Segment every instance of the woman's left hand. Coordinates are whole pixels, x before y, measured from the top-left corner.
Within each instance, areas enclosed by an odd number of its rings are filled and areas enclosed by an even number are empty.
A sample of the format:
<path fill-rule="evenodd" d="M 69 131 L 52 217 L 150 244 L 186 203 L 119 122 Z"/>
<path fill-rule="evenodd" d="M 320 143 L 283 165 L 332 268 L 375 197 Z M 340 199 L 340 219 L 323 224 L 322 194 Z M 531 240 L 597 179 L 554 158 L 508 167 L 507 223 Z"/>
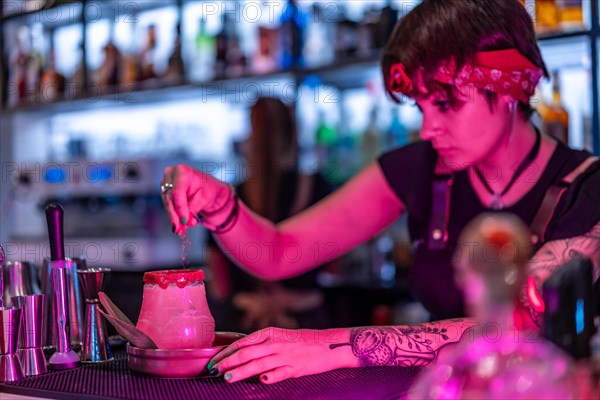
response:
<path fill-rule="evenodd" d="M 235 342 L 213 358 L 210 367 L 218 369 L 219 375 L 223 375 L 228 382 L 235 382 L 258 375 L 263 383 L 275 383 L 289 378 L 324 372 L 339 368 L 359 367 L 359 361 L 353 354 L 349 342 L 350 333 L 348 329 L 308 330 L 293 330 L 270 327 L 255 332 Z"/>

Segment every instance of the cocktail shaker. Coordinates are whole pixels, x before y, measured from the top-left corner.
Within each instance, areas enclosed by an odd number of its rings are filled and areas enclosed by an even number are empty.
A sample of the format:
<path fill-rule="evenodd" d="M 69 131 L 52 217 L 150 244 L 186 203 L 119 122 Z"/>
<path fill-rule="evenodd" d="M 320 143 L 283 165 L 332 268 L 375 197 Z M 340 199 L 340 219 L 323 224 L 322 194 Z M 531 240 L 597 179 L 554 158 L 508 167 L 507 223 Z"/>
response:
<path fill-rule="evenodd" d="M 70 322 L 69 309 L 69 284 L 67 272 L 67 265 L 64 252 L 63 220 L 64 212 L 62 206 L 57 203 L 51 203 L 46 208 L 46 216 L 47 220 L 51 255 L 50 263 L 52 279 L 53 297 L 53 311 L 56 317 L 57 345 L 57 350 L 49 359 L 49 368 L 57 370 L 67 369 L 79 367 L 81 363 L 78 355 L 71 349 L 70 330 L 69 326 Z"/>

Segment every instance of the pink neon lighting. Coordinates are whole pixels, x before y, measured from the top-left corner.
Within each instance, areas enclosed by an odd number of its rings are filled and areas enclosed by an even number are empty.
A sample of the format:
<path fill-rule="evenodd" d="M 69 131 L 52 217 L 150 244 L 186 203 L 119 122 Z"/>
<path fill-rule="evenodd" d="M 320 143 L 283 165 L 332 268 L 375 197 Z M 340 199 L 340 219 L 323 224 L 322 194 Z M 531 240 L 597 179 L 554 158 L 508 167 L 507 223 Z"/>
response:
<path fill-rule="evenodd" d="M 545 306 L 543 299 L 539 294 L 536 288 L 535 281 L 533 276 L 529 276 L 527 286 L 527 295 L 529 300 L 535 311 L 540 312 L 544 312 Z"/>

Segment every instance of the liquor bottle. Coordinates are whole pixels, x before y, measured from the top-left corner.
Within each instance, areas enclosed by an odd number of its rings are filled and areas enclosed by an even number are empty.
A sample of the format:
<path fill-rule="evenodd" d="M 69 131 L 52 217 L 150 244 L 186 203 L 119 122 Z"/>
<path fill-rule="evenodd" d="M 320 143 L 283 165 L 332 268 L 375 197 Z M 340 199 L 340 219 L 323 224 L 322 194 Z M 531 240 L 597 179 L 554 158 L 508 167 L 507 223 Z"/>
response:
<path fill-rule="evenodd" d="M 278 30 L 264 26 L 260 26 L 258 30 L 258 46 L 252 58 L 252 70 L 254 73 L 261 74 L 271 72 L 277 69 L 278 65 L 277 59 L 278 39 Z"/>
<path fill-rule="evenodd" d="M 394 148 L 403 146 L 408 143 L 408 133 L 406 127 L 402 123 L 399 116 L 399 107 L 394 107 L 391 112 L 391 119 L 390 124 L 387 129 L 385 133 L 384 146 L 386 150 Z"/>
<path fill-rule="evenodd" d="M 119 84 L 121 79 L 121 54 L 119 50 L 113 42 L 111 38 L 103 48 L 104 56 L 104 60 L 97 72 L 97 81 L 100 86 L 110 86 Z"/>
<path fill-rule="evenodd" d="M 150 79 L 155 77 L 156 75 L 154 67 L 154 61 L 156 45 L 156 25 L 151 24 L 147 27 L 146 36 L 146 41 L 145 45 L 140 54 L 140 68 L 141 72 L 139 78 L 141 80 Z"/>
<path fill-rule="evenodd" d="M 556 3 L 556 0 L 535 0 L 535 28 L 538 33 L 542 33 L 547 32 L 554 31 L 558 30 L 559 21 L 558 16 L 558 11 Z"/>
<path fill-rule="evenodd" d="M 322 5 L 318 3 L 314 3 L 311 8 L 312 15 L 306 29 L 306 41 L 304 49 L 304 54 L 305 62 L 307 67 L 316 67 L 329 64 L 333 62 L 335 58 L 335 50 L 333 45 L 335 38 L 334 24 L 332 20 L 327 20 L 327 16 L 323 9 Z"/>
<path fill-rule="evenodd" d="M 38 97 L 40 86 L 40 81 L 43 71 L 43 59 L 40 45 L 42 41 L 43 32 L 35 27 L 31 29 L 30 41 L 31 39 L 31 47 L 25 63 L 25 93 L 26 101 L 30 103 L 38 101 L 37 95 Z"/>
<path fill-rule="evenodd" d="M 346 10 L 343 3 L 340 5 L 341 11 L 340 17 L 336 25 L 336 39 L 335 48 L 337 57 L 346 58 L 355 56 L 357 51 L 358 37 L 358 23 L 348 18 Z"/>
<path fill-rule="evenodd" d="M 475 399 L 592 398 L 577 395 L 583 391 L 575 385 L 571 375 L 573 363 L 570 357 L 556 346 L 540 337 L 533 331 L 523 331 L 518 316 L 522 307 L 519 298 L 527 279 L 526 267 L 530 256 L 530 234 L 525 224 L 513 215 L 506 213 L 490 213 L 478 217 L 469 223 L 462 232 L 454 255 L 455 279 L 463 294 L 465 310 L 477 323 L 466 332 L 459 343 L 448 346 L 447 352 L 422 374 L 410 389 L 408 399 L 439 398 Z M 492 258 L 488 254 L 488 248 L 494 248 L 496 256 Z M 518 382 L 527 382 L 523 386 Z"/>
<path fill-rule="evenodd" d="M 11 66 L 9 76 L 9 80 L 16 90 L 8 91 L 8 102 L 10 107 L 17 107 L 25 103 L 26 91 L 26 65 L 28 57 L 28 53 L 30 48 L 29 37 L 29 29 L 26 25 L 19 28 L 17 36 L 18 45 L 16 50 L 12 56 L 11 54 Z"/>
<path fill-rule="evenodd" d="M 285 70 L 295 67 L 301 67 L 305 64 L 303 58 L 304 44 L 305 17 L 301 9 L 297 4 L 297 0 L 288 0 L 280 18 L 281 61 L 280 62 L 280 67 Z"/>
<path fill-rule="evenodd" d="M 193 81 L 206 81 L 211 79 L 214 77 L 215 69 L 216 45 L 214 37 L 206 32 L 206 17 L 200 17 L 198 30 L 194 40 L 194 54 L 192 63 L 192 67 L 189 72 L 190 79 Z"/>
<path fill-rule="evenodd" d="M 558 18 L 559 26 L 561 30 L 571 30 L 582 29 L 584 25 L 583 18 L 582 0 L 557 0 L 557 6 Z"/>
<path fill-rule="evenodd" d="M 366 129 L 364 132 L 362 140 L 362 165 L 365 166 L 374 160 L 379 155 L 381 148 L 381 133 L 377 123 L 378 115 L 378 111 L 377 106 L 373 106 L 370 112 L 369 121 Z"/>
<path fill-rule="evenodd" d="M 225 76 L 228 66 L 228 60 L 227 56 L 230 32 L 232 29 L 232 24 L 228 13 L 222 13 L 222 26 L 220 31 L 216 36 L 215 41 L 216 49 L 215 56 L 214 73 L 217 78 Z"/>
<path fill-rule="evenodd" d="M 237 32 L 235 22 L 228 13 L 223 13 L 222 20 L 222 28 L 215 38 L 216 42 L 215 77 L 234 76 L 242 75 L 245 71 L 247 61 L 244 53 L 241 47 L 241 42 Z"/>
<path fill-rule="evenodd" d="M 40 95 L 39 97 L 41 102 L 53 102 L 61 99 L 64 93 L 65 87 L 65 77 L 55 69 L 55 54 L 53 49 L 51 49 L 49 54 L 48 65 L 46 69 L 43 73 L 40 80 Z"/>
<path fill-rule="evenodd" d="M 317 157 L 317 161 L 320 167 L 321 166 L 328 162 L 334 147 L 335 147 L 337 140 L 337 133 L 335 129 L 329 125 L 326 119 L 325 112 L 321 110 L 319 113 L 319 122 L 315 134 L 315 146 Z"/>
<path fill-rule="evenodd" d="M 381 11 L 379 16 L 378 27 L 378 31 L 374 43 L 375 48 L 383 48 L 391 36 L 399 17 L 399 13 L 397 9 L 394 8 L 390 0 L 388 0 L 386 5 Z"/>
<path fill-rule="evenodd" d="M 569 113 L 564 107 L 561 100 L 559 76 L 558 71 L 554 71 L 552 75 L 553 76 L 552 89 L 552 102 L 539 110 L 542 122 L 542 126 L 545 133 L 561 141 L 566 144 L 568 144 Z"/>
<path fill-rule="evenodd" d="M 181 25 L 177 23 L 176 30 L 176 36 L 172 52 L 168 60 L 167 70 L 164 79 L 171 84 L 176 83 L 180 83 L 183 79 L 185 75 L 185 68 L 183 59 L 182 55 L 181 32 Z"/>

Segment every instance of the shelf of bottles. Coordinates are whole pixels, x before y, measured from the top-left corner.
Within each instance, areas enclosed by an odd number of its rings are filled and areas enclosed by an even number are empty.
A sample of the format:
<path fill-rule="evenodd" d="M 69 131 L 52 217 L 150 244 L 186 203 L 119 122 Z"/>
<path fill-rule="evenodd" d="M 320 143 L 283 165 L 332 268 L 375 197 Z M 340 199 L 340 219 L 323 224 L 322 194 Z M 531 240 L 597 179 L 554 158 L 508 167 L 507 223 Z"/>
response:
<path fill-rule="evenodd" d="M 3 74 L 6 83 L 3 95 L 5 108 L 13 109 L 84 98 L 97 98 L 116 93 L 195 85 L 241 78 L 269 77 L 287 72 L 309 73 L 326 65 L 336 68 L 348 63 L 364 61 L 376 62 L 378 53 L 398 16 L 398 9 L 386 5 L 385 1 L 329 2 L 286 1 L 260 2 L 251 1 L 207 2 L 191 0 L 143 1 L 104 1 L 65 2 L 36 0 L 27 2 L 11 1 L 3 2 L 4 63 L 7 67 Z M 405 0 L 393 2 L 406 8 Z"/>
<path fill-rule="evenodd" d="M 3 106 L 14 118 L 13 131 L 38 131 L 31 124 L 40 124 L 40 130 L 56 127 L 43 137 L 58 138 L 46 148 L 57 148 L 42 160 L 66 153 L 57 149 L 74 131 L 87 132 L 88 147 L 97 151 L 97 157 L 108 157 L 122 139 L 127 120 L 145 120 L 131 130 L 147 126 L 145 133 L 139 135 L 139 146 L 131 146 L 152 155 L 149 143 L 160 143 L 161 130 L 177 134 L 177 129 L 164 126 L 195 126 L 201 132 L 220 132 L 226 119 L 229 134 L 222 133 L 216 156 L 230 151 L 231 143 L 241 138 L 247 129 L 246 106 L 260 95 L 275 95 L 298 107 L 301 145 L 315 152 L 306 152 L 305 166 L 336 160 L 347 171 L 354 171 L 372 157 L 367 154 L 357 156 L 347 149 L 364 148 L 366 153 L 372 153 L 416 139 L 421 119 L 410 103 L 396 109 L 384 96 L 377 64 L 378 57 L 396 19 L 411 9 L 418 2 L 405 0 L 334 1 L 288 0 L 266 2 L 246 1 L 215 2 L 191 0 L 99 1 L 14 1 L 3 1 Z M 524 0 L 524 5 L 534 20 L 552 79 L 543 82 L 536 99 L 542 111 L 560 109 L 570 116 L 557 118 L 566 133 L 556 133 L 577 148 L 591 147 L 593 113 L 590 41 L 593 32 L 588 0 Z M 197 158 L 203 157 L 190 135 L 189 144 L 178 134 L 180 145 Z M 52 122 L 33 122 L 27 113 L 44 111 Z M 180 109 L 177 125 L 160 109 Z M 555 126 L 555 113 L 540 112 L 544 124 Z M 375 128 L 390 135 L 369 144 Z M 88 122 L 113 120 L 114 130 L 108 132 L 107 124 Z M 101 139 L 113 147 L 93 145 Z M 392 130 L 404 131 L 392 140 Z M 72 121 L 88 121 L 87 128 L 80 124 Z M 344 176 L 334 176 L 333 181 L 342 181 Z"/>

